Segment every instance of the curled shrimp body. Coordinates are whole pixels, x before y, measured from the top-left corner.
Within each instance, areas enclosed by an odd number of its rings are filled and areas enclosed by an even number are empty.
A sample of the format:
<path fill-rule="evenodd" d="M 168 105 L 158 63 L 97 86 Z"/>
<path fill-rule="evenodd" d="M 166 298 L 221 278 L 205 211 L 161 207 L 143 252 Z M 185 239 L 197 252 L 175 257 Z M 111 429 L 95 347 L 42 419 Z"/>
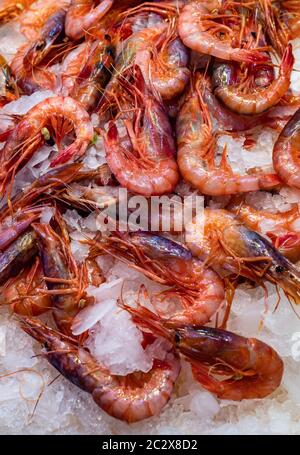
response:
<path fill-rule="evenodd" d="M 55 0 L 37 0 L 32 3 L 30 7 L 25 10 L 19 19 L 21 32 L 31 41 L 35 41 L 39 38 L 42 28 L 50 17 L 60 10 L 66 10 L 69 5 L 71 0 L 60 0 L 59 2 Z"/>
<path fill-rule="evenodd" d="M 136 422 L 159 414 L 170 398 L 180 370 L 180 363 L 172 350 L 167 355 L 164 361 L 154 361 L 152 369 L 147 373 L 133 373 L 124 377 L 110 374 L 88 351 L 77 345 L 75 341 L 33 319 L 25 317 L 22 322 L 23 330 L 46 347 L 45 357 L 61 374 L 78 387 L 91 394 L 97 405 L 111 416 L 129 423 Z"/>
<path fill-rule="evenodd" d="M 300 108 L 289 121 L 281 132 L 273 148 L 273 161 L 274 169 L 282 180 L 288 185 L 292 187 L 300 188 L 300 172 L 299 174 L 300 167 L 299 152 L 300 142 Z"/>
<path fill-rule="evenodd" d="M 261 189 L 269 189 L 277 186 L 280 182 L 276 174 L 256 173 L 241 175 L 234 173 L 227 161 L 225 153 L 223 153 L 223 157 L 218 167 L 215 162 L 215 153 L 216 143 L 212 128 L 212 122 L 208 108 L 204 102 L 201 90 L 202 77 L 199 73 L 194 80 L 177 117 L 176 131 L 177 133 L 178 153 L 177 158 L 179 169 L 184 179 L 205 194 L 210 195 L 225 195 L 249 192 Z"/>
<path fill-rule="evenodd" d="M 225 210 L 220 210 L 205 209 L 203 215 L 193 220 L 186 228 L 186 241 L 187 245 L 194 255 L 204 260 L 215 270 L 243 276 L 260 284 L 263 278 L 281 287 L 288 297 L 299 304 L 300 292 L 300 274 L 296 267 L 287 259 L 264 237 L 255 231 L 248 228 L 233 214 Z"/>
<path fill-rule="evenodd" d="M 188 61 L 188 54 L 187 50 L 179 38 L 173 32 L 165 37 L 166 31 L 164 30 L 157 43 L 154 49 L 148 48 L 137 53 L 136 59 L 136 63 L 140 66 L 147 85 L 162 97 L 162 99 L 169 100 L 180 94 L 184 89 L 190 77 L 190 71 L 187 67 Z"/>
<path fill-rule="evenodd" d="M 53 137 L 59 137 L 63 138 L 65 134 L 74 129 L 76 138 L 72 144 L 60 151 L 57 157 L 52 161 L 51 166 L 66 162 L 73 158 L 77 158 L 84 153 L 93 137 L 93 128 L 89 116 L 82 106 L 70 97 L 52 97 L 45 100 L 33 107 L 22 119 L 14 129 L 5 145 L 0 158 L 1 167 L 0 180 L 2 193 L 6 188 L 6 184 L 13 181 L 15 173 L 25 164 L 39 147 L 45 143 L 45 138 L 42 132 L 46 129 L 48 134 L 53 134 Z"/>
<path fill-rule="evenodd" d="M 272 213 L 265 211 L 256 209 L 244 201 L 241 202 L 237 201 L 230 204 L 227 208 L 238 216 L 239 219 L 249 228 L 255 231 L 268 236 L 272 241 L 275 247 L 286 257 L 293 262 L 297 262 L 300 258 L 300 213 L 298 205 L 293 206 L 290 210 L 283 212 Z"/>
<path fill-rule="evenodd" d="M 213 22 L 219 16 L 213 12 L 218 10 L 220 6 L 218 0 L 212 0 L 204 2 L 200 0 L 200 2 L 192 1 L 185 5 L 179 15 L 178 24 L 178 32 L 184 44 L 191 49 L 197 52 L 210 55 L 225 60 L 229 60 L 253 63 L 265 60 L 264 56 L 256 50 L 243 49 L 239 48 L 234 48 L 231 43 L 231 31 L 229 27 Z M 229 39 L 220 39 L 217 35 L 217 33 L 229 34 Z"/>
<path fill-rule="evenodd" d="M 279 387 L 282 379 L 284 367 L 283 362 L 276 351 L 270 346 L 255 338 L 246 338 L 225 330 L 198 325 L 186 324 L 178 324 L 168 320 L 160 318 L 155 314 L 141 306 L 136 309 L 125 306 L 135 321 L 141 328 L 166 337 L 192 365 L 194 377 L 201 385 L 219 398 L 239 401 L 245 399 L 263 398 L 269 395 Z"/>
<path fill-rule="evenodd" d="M 72 39 L 75 40 L 82 38 L 86 32 L 92 28 L 97 26 L 97 24 L 100 20 L 111 8 L 113 6 L 114 0 L 100 0 L 100 3 L 95 7 L 95 0 L 72 0 L 67 12 L 65 28 L 66 34 L 68 36 Z"/>
<path fill-rule="evenodd" d="M 4 106 L 5 104 L 10 102 L 16 99 L 19 95 L 17 86 L 15 81 L 12 75 L 11 70 L 7 63 L 5 59 L 0 54 L 0 108 Z"/>
<path fill-rule="evenodd" d="M 107 162 L 112 172 L 121 185 L 133 192 L 147 196 L 169 193 L 173 191 L 179 179 L 177 164 L 175 158 L 175 146 L 171 126 L 166 112 L 163 105 L 145 87 L 140 72 L 136 79 L 135 96 L 139 105 L 133 107 L 135 113 L 132 119 L 127 119 L 123 121 L 126 128 L 130 146 L 120 139 L 116 122 L 111 122 L 105 138 L 105 146 Z"/>
<path fill-rule="evenodd" d="M 169 295 L 177 298 L 182 308 L 172 314 L 171 320 L 180 323 L 187 323 L 204 324 L 210 321 L 223 304 L 225 297 L 224 283 L 220 277 L 212 270 L 206 267 L 201 260 L 195 259 L 186 247 L 165 237 L 146 232 L 141 232 L 108 238 L 105 247 L 105 251 L 119 258 L 151 279 L 171 288 L 163 294 L 165 299 Z"/>
<path fill-rule="evenodd" d="M 266 87 L 261 88 L 257 87 L 252 90 L 248 91 L 241 90 L 238 85 L 226 85 L 222 84 L 215 89 L 215 94 L 232 110 L 238 113 L 245 114 L 257 114 L 265 111 L 278 103 L 285 94 L 289 88 L 294 61 L 291 44 L 289 44 L 285 51 L 280 65 L 279 76 Z"/>

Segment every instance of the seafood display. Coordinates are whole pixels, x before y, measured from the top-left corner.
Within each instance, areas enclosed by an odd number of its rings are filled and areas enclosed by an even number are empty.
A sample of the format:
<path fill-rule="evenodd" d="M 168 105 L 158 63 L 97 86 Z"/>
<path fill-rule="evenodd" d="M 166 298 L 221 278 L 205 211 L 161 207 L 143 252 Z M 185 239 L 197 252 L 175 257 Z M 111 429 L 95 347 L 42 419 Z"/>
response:
<path fill-rule="evenodd" d="M 97 408 L 96 415 L 130 426 L 143 421 L 155 422 L 198 389 L 218 407 L 228 400 L 239 410 L 242 403 L 288 401 L 285 368 L 292 368 L 281 342 L 285 335 L 268 336 L 275 327 L 264 329 L 268 317 L 280 325 L 280 311 L 291 311 L 294 328 L 291 337 L 300 332 L 297 310 L 300 303 L 300 81 L 300 5 L 297 1 L 259 0 L 248 1 L 202 0 L 103 0 L 25 1 L 1 0 L 0 11 L 0 358 L 3 328 L 12 324 L 33 348 L 39 376 L 59 374 L 68 390 Z M 0 383 L 13 380 L 20 366 L 0 366 Z M 257 305 L 256 325 L 242 318 Z M 43 388 L 35 399 L 32 418 L 48 389 Z M 239 295 L 246 297 L 246 303 L 236 302 Z"/>

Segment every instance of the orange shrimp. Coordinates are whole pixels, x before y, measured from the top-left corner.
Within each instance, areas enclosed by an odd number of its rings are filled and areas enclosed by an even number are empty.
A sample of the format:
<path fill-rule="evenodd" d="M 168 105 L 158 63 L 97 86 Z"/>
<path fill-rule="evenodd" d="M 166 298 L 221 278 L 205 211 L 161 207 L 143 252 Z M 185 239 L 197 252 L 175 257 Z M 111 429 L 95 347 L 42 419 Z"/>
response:
<path fill-rule="evenodd" d="M 118 235 L 106 238 L 105 243 L 91 241 L 91 245 L 120 259 L 152 280 L 170 287 L 160 295 L 155 298 L 165 300 L 169 297 L 174 297 L 179 301 L 182 308 L 172 314 L 171 320 L 180 323 L 204 324 L 210 321 L 224 303 L 225 295 L 224 283 L 214 271 L 206 267 L 204 263 L 194 258 L 184 245 L 161 236 L 146 232 Z"/>
<path fill-rule="evenodd" d="M 300 303 L 300 274 L 298 269 L 287 259 L 264 237 L 244 225 L 238 217 L 226 210 L 204 209 L 203 213 L 186 226 L 186 244 L 195 256 L 205 261 L 208 265 L 221 274 L 233 274 L 237 276 L 243 276 L 261 285 L 263 279 L 281 287 L 287 296 L 296 303 Z"/>
<path fill-rule="evenodd" d="M 198 325 L 186 324 L 181 324 L 161 318 L 147 309 L 140 306 L 136 309 L 127 306 L 123 306 L 133 317 L 134 321 L 144 330 L 150 330 L 152 333 L 166 337 L 192 365 L 194 378 L 205 388 L 218 397 L 222 399 L 239 401 L 245 399 L 263 398 L 269 395 L 279 387 L 282 379 L 284 367 L 283 362 L 275 350 L 260 340 L 253 338 L 246 338 L 225 330 Z"/>
<path fill-rule="evenodd" d="M 225 60 L 230 60 L 242 62 L 256 63 L 265 60 L 265 56 L 257 50 L 253 49 L 244 49 L 232 46 L 233 36 L 234 33 L 229 26 L 223 25 L 216 22 L 218 18 L 218 11 L 221 3 L 217 0 L 213 0 L 205 1 L 201 0 L 199 1 L 192 1 L 185 5 L 179 14 L 178 25 L 178 32 L 184 44 L 191 49 L 202 54 L 207 54 Z"/>
<path fill-rule="evenodd" d="M 136 372 L 126 376 L 113 375 L 105 368 L 85 349 L 79 346 L 75 340 L 60 333 L 31 318 L 26 317 L 21 320 L 23 330 L 46 347 L 46 352 L 43 354 L 47 360 L 51 364 L 65 377 L 83 390 L 91 394 L 93 399 L 100 408 L 115 418 L 131 423 L 139 421 L 159 414 L 170 398 L 180 371 L 180 363 L 173 350 L 169 350 L 164 361 L 154 360 L 152 369 L 147 373 Z"/>
<path fill-rule="evenodd" d="M 288 185 L 292 187 L 300 188 L 300 176 L 299 172 L 300 168 L 299 152 L 300 142 L 300 109 L 298 109 L 292 118 L 288 122 L 280 134 L 274 145 L 273 152 L 273 165 L 275 170 L 281 179 Z"/>
<path fill-rule="evenodd" d="M 177 117 L 177 123 L 176 127 L 177 135 L 178 151 L 177 160 L 180 171 L 184 179 L 205 194 L 218 196 L 249 192 L 261 189 L 269 189 L 275 187 L 281 183 L 276 174 L 268 174 L 260 172 L 242 175 L 234 174 L 226 158 L 226 149 L 224 151 L 220 166 L 216 166 L 214 157 L 216 145 L 215 138 L 212 131 L 212 121 L 206 104 L 204 103 L 201 91 L 202 87 L 203 76 L 198 72 L 193 80 L 189 91 Z"/>
<path fill-rule="evenodd" d="M 71 0 L 62 0 L 58 1 L 54 0 L 37 0 L 28 8 L 27 8 L 19 18 L 21 32 L 31 41 L 36 41 L 39 37 L 42 28 L 49 18 L 59 10 L 66 10 L 69 5 Z"/>
<path fill-rule="evenodd" d="M 179 179 L 177 164 L 175 158 L 175 146 L 172 132 L 168 117 L 162 104 L 146 88 L 140 71 L 136 67 L 135 74 L 135 86 L 131 87 L 133 101 L 137 106 L 126 106 L 126 110 L 134 110 L 133 119 L 123 118 L 123 123 L 127 130 L 127 142 L 120 139 L 116 122 L 110 122 L 109 129 L 105 137 L 105 146 L 107 162 L 112 172 L 121 185 L 133 192 L 147 196 L 169 193 L 173 191 Z"/>
<path fill-rule="evenodd" d="M 156 37 L 155 42 L 152 46 L 148 45 L 145 49 L 138 52 L 136 56 L 136 64 L 140 66 L 142 72 L 145 80 L 148 86 L 157 93 L 165 100 L 169 100 L 180 94 L 184 89 L 190 77 L 190 71 L 187 67 L 188 61 L 188 51 L 178 37 L 177 32 L 174 28 L 177 24 L 172 24 L 168 29 L 162 29 L 162 33 Z"/>
<path fill-rule="evenodd" d="M 38 258 L 37 259 L 31 268 L 23 270 L 17 277 L 9 279 L 1 288 L 0 299 L 0 305 L 3 304 L 9 305 L 14 313 L 27 316 L 37 316 L 46 312 L 52 307 L 50 296 L 39 291 L 46 290 L 46 283 L 44 279 L 40 262 Z"/>
<path fill-rule="evenodd" d="M 52 161 L 51 166 L 66 162 L 79 157 L 84 153 L 93 138 L 93 128 L 88 114 L 76 101 L 68 97 L 53 97 L 45 100 L 33 107 L 22 119 L 14 129 L 5 145 L 0 158 L 1 169 L 0 178 L 1 192 L 4 193 L 8 182 L 13 182 L 15 174 L 20 168 L 24 166 L 34 153 L 45 141 L 45 134 L 51 134 L 60 142 L 66 133 L 70 133 L 74 128 L 76 137 L 75 141 L 70 145 L 59 152 L 57 157 Z"/>
<path fill-rule="evenodd" d="M 100 20 L 112 7 L 114 3 L 114 0 L 100 0 L 100 3 L 96 6 L 94 6 L 95 2 L 94 0 L 71 0 L 71 5 L 69 6 L 66 18 L 65 29 L 66 35 L 75 40 L 82 38 L 84 36 L 85 32 L 89 32 L 93 27 L 95 27 Z"/>
<path fill-rule="evenodd" d="M 288 90 L 290 85 L 291 75 L 294 63 L 294 59 L 292 51 L 292 45 L 289 44 L 284 53 L 281 63 L 279 73 L 279 77 L 273 81 L 266 87 L 255 87 L 249 91 L 245 90 L 238 85 L 229 85 L 223 84 L 215 89 L 215 94 L 232 110 L 238 113 L 245 114 L 257 114 L 265 111 L 278 103 Z"/>
<path fill-rule="evenodd" d="M 249 228 L 255 231 L 268 236 L 272 241 L 275 247 L 286 257 L 293 262 L 297 262 L 300 258 L 300 213 L 298 205 L 295 204 L 290 210 L 283 212 L 271 213 L 264 210 L 258 210 L 245 202 L 237 200 L 230 203 L 227 209 L 235 213 L 242 222 Z"/>

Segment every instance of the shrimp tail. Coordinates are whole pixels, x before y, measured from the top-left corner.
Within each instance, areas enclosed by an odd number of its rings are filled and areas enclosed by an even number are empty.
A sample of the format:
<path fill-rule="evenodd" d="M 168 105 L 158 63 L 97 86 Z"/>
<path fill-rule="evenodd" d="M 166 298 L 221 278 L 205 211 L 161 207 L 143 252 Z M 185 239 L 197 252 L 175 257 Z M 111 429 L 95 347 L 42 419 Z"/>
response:
<path fill-rule="evenodd" d="M 78 143 L 74 142 L 74 143 L 67 147 L 60 153 L 59 153 L 57 157 L 51 161 L 50 166 L 51 168 L 56 166 L 59 165 L 67 163 L 71 159 L 76 157 L 80 157 L 85 150 L 85 144 L 82 144 L 78 145 Z"/>
<path fill-rule="evenodd" d="M 285 75 L 287 73 L 291 73 L 295 60 L 293 53 L 293 48 L 291 42 L 286 48 L 284 53 L 282 59 L 280 67 L 280 73 L 281 75 Z"/>

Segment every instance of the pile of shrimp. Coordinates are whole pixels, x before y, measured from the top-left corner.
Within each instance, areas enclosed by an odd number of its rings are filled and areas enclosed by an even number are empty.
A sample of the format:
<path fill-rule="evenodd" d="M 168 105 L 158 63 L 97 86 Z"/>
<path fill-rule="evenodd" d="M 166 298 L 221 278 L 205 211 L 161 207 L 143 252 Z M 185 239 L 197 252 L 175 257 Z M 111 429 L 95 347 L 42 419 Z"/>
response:
<path fill-rule="evenodd" d="M 285 188 L 300 189 L 300 99 L 290 89 L 294 65 L 292 40 L 300 36 L 300 11 L 295 1 L 255 0 L 168 0 L 143 2 L 135 0 L 36 0 L 3 0 L 0 6 L 0 25 L 13 24 L 24 37 L 24 42 L 9 59 L 0 55 L 0 106 L 6 121 L 0 128 L 0 251 L 0 304 L 9 308 L 22 330 L 43 346 L 41 354 L 57 371 L 76 386 L 87 392 L 101 409 L 114 418 L 131 423 L 159 415 L 175 392 L 183 360 L 191 366 L 194 381 L 221 400 L 265 399 L 280 387 L 285 365 L 276 350 L 257 338 L 238 335 L 227 330 L 234 294 L 240 285 L 261 287 L 266 293 L 269 282 L 286 295 L 292 305 L 300 304 L 300 242 L 299 207 L 295 203 L 287 212 L 269 213 L 250 206 L 246 195 L 260 190 L 275 195 Z M 141 335 L 143 350 L 159 339 L 164 341 L 164 354 L 154 358 L 150 371 L 134 371 L 124 376 L 113 373 L 93 355 L 86 342 L 91 328 L 84 319 L 99 305 L 88 289 L 105 285 L 106 279 L 98 260 L 104 255 L 119 260 L 161 287 L 162 291 L 149 294 L 141 287 L 135 306 L 127 303 L 120 294 L 118 301 L 119 310 L 127 313 Z M 79 239 L 88 252 L 81 262 L 71 248 L 70 226 L 64 221 L 67 210 L 74 210 L 82 220 L 98 210 L 101 196 L 116 208 L 120 202 L 117 189 L 124 188 L 133 196 L 182 196 L 183 185 L 191 195 L 204 197 L 204 210 L 178 232 L 172 228 L 176 220 L 173 213 L 170 232 L 155 230 L 94 232 Z M 220 160 L 217 145 L 218 136 L 247 134 L 249 151 L 255 143 L 255 134 L 268 126 L 278 135 L 273 150 L 273 164 L 268 168 L 254 168 L 238 175 L 230 165 L 225 147 Z M 44 146 L 52 147 L 48 168 L 22 188 L 16 185 L 20 174 Z M 24 96 L 31 96 L 40 91 L 52 93 L 24 114 L 10 114 L 6 107 Z M 93 170 L 85 168 L 85 159 L 97 141 L 103 141 L 106 162 Z M 176 302 L 176 310 L 169 312 L 169 302 Z M 217 196 L 221 208 L 213 208 Z"/>

